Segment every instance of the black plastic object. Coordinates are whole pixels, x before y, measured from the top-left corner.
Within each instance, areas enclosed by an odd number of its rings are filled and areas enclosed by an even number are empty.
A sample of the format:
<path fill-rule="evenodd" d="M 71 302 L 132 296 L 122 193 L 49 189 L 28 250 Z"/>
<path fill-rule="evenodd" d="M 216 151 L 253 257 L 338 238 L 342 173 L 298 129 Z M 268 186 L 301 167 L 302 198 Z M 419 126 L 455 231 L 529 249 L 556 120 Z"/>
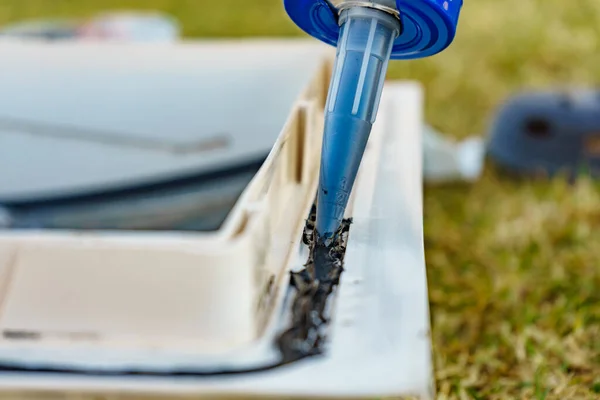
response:
<path fill-rule="evenodd" d="M 499 110 L 491 126 L 487 150 L 489 157 L 498 165 L 513 173 L 553 176 L 560 173 L 572 177 L 584 172 L 595 177 L 600 177 L 600 91 L 586 90 L 560 91 L 557 90 L 519 93 L 510 98 Z"/>

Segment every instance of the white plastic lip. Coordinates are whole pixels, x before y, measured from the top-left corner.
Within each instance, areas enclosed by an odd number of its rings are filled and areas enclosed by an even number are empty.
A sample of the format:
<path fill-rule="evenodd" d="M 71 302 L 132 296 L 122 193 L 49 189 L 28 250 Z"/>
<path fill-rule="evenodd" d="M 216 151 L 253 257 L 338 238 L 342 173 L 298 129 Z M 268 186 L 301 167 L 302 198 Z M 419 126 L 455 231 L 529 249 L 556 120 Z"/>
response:
<path fill-rule="evenodd" d="M 422 226 L 421 152 L 422 90 L 416 83 L 387 84 L 384 90 L 381 111 L 373 132 L 356 187 L 353 209 L 354 224 L 351 229 L 345 267 L 336 301 L 327 355 L 264 373 L 214 379 L 125 377 L 105 378 L 84 376 L 7 374 L 0 375 L 0 389 L 5 390 L 39 390 L 114 393 L 145 393 L 173 395 L 200 395 L 285 396 L 332 398 L 370 398 L 380 396 L 418 396 L 424 399 L 433 398 L 429 315 Z"/>

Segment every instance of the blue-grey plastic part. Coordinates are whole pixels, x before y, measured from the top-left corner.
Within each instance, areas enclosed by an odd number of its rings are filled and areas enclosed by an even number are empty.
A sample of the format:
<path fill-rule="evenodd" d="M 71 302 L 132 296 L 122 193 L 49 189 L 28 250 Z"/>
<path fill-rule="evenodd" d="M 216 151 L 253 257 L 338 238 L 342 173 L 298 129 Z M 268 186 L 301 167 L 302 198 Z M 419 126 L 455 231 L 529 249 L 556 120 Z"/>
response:
<path fill-rule="evenodd" d="M 390 59 L 413 59 L 427 57 L 439 53 L 450 45 L 455 36 L 460 12 L 464 0 L 396 0 L 396 8 L 400 11 L 401 33 L 395 40 L 392 49 Z M 284 5 L 287 13 L 297 26 L 310 35 L 330 45 L 336 46 L 339 38 L 339 30 L 338 11 L 328 0 L 284 0 Z"/>
<path fill-rule="evenodd" d="M 498 111 L 489 131 L 487 150 L 489 158 L 501 167 L 514 173 L 536 174 L 540 173 L 550 176 L 565 172 L 570 177 L 585 170 L 597 177 L 600 170 L 600 93 L 593 90 L 583 90 L 567 92 L 549 90 L 515 94 Z"/>

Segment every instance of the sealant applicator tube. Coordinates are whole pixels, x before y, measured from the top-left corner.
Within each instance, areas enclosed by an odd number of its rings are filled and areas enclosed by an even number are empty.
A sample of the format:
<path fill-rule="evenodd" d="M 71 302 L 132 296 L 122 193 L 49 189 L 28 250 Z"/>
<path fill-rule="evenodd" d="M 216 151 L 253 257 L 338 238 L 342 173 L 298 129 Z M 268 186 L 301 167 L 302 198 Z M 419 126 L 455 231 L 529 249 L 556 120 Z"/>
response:
<path fill-rule="evenodd" d="M 400 21 L 394 16 L 384 11 L 367 7 L 353 7 L 342 11 L 340 18 L 341 29 L 337 48 L 337 54 L 332 76 L 325 111 L 325 123 L 321 159 L 319 190 L 317 198 L 317 231 L 320 237 L 328 242 L 334 235 L 341 223 L 369 136 L 377 113 L 393 43 L 400 31 Z"/>

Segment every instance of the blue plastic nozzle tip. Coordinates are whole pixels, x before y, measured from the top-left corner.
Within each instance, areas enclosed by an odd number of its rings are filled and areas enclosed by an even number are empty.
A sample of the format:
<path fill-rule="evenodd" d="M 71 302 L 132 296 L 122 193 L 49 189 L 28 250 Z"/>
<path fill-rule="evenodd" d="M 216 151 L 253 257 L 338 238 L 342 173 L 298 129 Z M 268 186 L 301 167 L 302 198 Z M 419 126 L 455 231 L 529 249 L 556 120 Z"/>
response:
<path fill-rule="evenodd" d="M 356 7 L 343 11 L 341 18 L 341 28 L 336 57 L 325 110 L 325 121 L 319 187 L 317 198 L 317 233 L 326 240 L 333 237 L 341 223 L 377 112 L 394 39 L 399 35 L 400 25 L 398 19 L 392 15 L 374 8 Z"/>
<path fill-rule="evenodd" d="M 364 6 L 347 7 L 338 17 L 338 11 L 329 0 L 284 0 L 285 9 L 292 20 L 303 30 L 312 36 L 324 42 L 337 47 L 337 55 L 327 101 L 317 208 L 317 233 L 328 242 L 340 226 L 378 108 L 389 59 L 413 59 L 431 56 L 445 49 L 453 41 L 463 0 L 396 0 L 396 8 L 400 13 L 399 19 L 386 12 L 370 7 L 367 1 Z"/>

